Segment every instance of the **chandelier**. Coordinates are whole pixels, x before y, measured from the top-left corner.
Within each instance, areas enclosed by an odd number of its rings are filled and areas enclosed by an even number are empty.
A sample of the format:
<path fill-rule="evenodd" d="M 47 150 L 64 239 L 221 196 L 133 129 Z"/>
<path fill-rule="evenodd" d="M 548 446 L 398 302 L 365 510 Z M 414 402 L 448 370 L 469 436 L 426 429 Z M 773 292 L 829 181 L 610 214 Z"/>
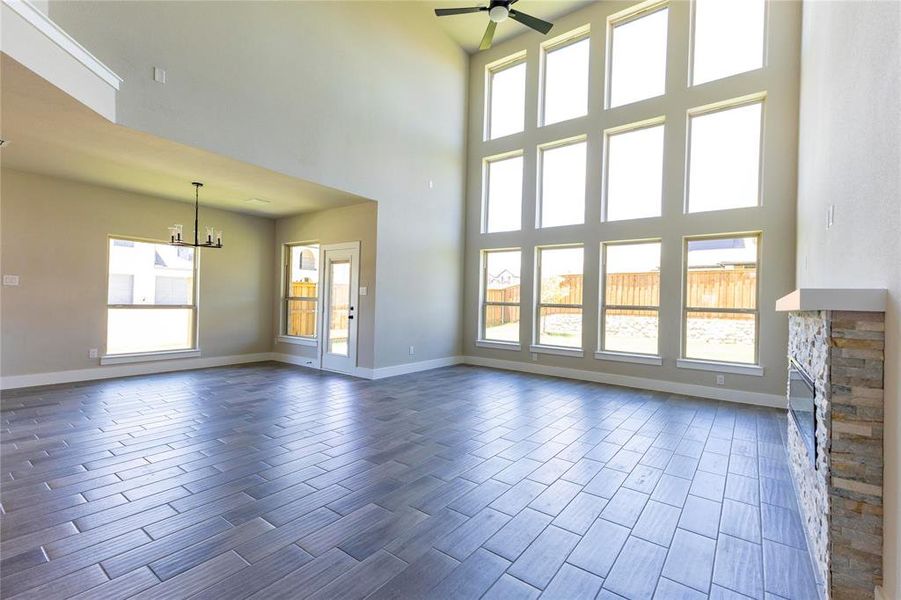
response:
<path fill-rule="evenodd" d="M 195 208 L 194 231 L 194 243 L 188 243 L 183 237 L 183 226 L 180 224 L 176 224 L 168 228 L 170 235 L 170 245 L 182 247 L 197 247 L 218 248 L 222 248 L 222 230 L 216 230 L 212 227 L 206 227 L 206 239 L 201 243 L 199 236 L 198 224 L 199 208 L 199 190 L 204 184 L 196 181 L 191 183 L 195 188 Z"/>

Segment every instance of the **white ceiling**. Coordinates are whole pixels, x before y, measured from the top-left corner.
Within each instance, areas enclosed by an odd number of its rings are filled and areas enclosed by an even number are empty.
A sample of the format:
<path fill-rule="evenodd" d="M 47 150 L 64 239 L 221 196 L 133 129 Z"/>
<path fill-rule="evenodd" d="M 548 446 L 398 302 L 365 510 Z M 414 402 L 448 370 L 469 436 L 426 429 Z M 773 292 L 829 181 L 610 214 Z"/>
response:
<path fill-rule="evenodd" d="M 0 62 L 2 121 L 0 125 L 0 138 L 10 142 L 0 150 L 2 167 L 43 174 L 175 200 L 193 202 L 192 180 L 204 181 L 205 185 L 201 193 L 201 203 L 208 206 L 270 217 L 276 217 L 337 207 L 362 202 L 367 199 L 157 137 L 110 122 L 3 53 Z M 252 198 L 267 200 L 264 204 L 246 202 Z"/>
<path fill-rule="evenodd" d="M 434 17 L 449 36 L 462 46 L 469 53 L 477 52 L 479 44 L 488 24 L 488 15 L 484 12 L 441 17 Z M 593 3 L 598 0 L 520 0 L 515 5 L 516 9 L 531 15 L 553 23 L 555 19 Z M 498 25 L 493 42 L 496 44 L 531 30 L 520 23 L 508 19 Z M 436 8 L 451 8 L 477 6 L 488 6 L 490 0 L 424 0 L 430 11 Z M 556 32 L 552 30 L 548 35 L 553 36 Z"/>

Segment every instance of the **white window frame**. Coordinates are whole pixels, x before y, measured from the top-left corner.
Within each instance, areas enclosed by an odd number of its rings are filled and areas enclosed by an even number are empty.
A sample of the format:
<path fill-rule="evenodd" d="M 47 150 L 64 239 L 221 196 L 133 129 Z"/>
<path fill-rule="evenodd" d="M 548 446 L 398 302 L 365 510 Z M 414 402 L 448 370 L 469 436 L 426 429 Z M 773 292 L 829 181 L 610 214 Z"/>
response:
<path fill-rule="evenodd" d="M 746 209 L 759 208 L 763 206 L 763 183 L 765 178 L 764 169 L 766 105 L 767 92 L 760 92 L 687 110 L 685 145 L 685 162 L 683 200 L 683 214 L 699 214 Z M 757 203 L 749 206 L 690 212 L 690 186 L 691 164 L 692 122 L 694 118 L 760 103 L 761 104 L 759 133 L 758 140 L 758 167 L 757 190 Z"/>
<path fill-rule="evenodd" d="M 762 375 L 764 370 L 759 366 L 760 334 L 760 284 L 762 231 L 751 231 L 734 233 L 688 236 L 683 237 L 682 266 L 681 331 L 680 357 L 677 361 L 677 366 L 690 369 L 707 370 L 756 375 Z M 757 241 L 756 258 L 755 309 L 745 309 L 690 307 L 687 302 L 688 290 L 688 247 L 690 241 L 745 238 L 756 237 Z M 753 314 L 755 318 L 754 345 L 754 363 L 712 360 L 707 358 L 687 357 L 687 319 L 690 312 L 704 313 L 743 314 Z"/>
<path fill-rule="evenodd" d="M 666 167 L 666 140 L 667 132 L 665 115 L 656 117 L 641 121 L 607 129 L 604 132 L 601 214 L 601 222 L 613 222 L 642 220 L 662 217 L 664 197 L 664 179 Z M 660 208 L 660 214 L 656 216 L 631 219 L 622 219 L 615 221 L 608 221 L 609 197 L 608 193 L 610 150 L 610 138 L 622 134 L 626 134 L 659 126 L 663 127 L 663 155 L 661 163 L 660 182 L 661 189 Z"/>
<path fill-rule="evenodd" d="M 596 358 L 623 362 L 635 362 L 658 365 L 662 364 L 662 358 L 660 350 L 660 297 L 658 293 L 657 304 L 653 306 L 608 304 L 606 292 L 607 262 L 607 249 L 611 246 L 617 246 L 647 244 L 660 244 L 660 260 L 662 264 L 663 250 L 662 238 L 650 238 L 646 239 L 601 242 L 600 259 L 600 277 L 599 288 L 598 349 L 596 353 Z M 629 310 L 652 311 L 656 313 L 658 326 L 657 349 L 655 353 L 625 352 L 605 349 L 605 329 L 606 313 L 607 309 L 616 310 Z M 658 289 L 662 283 L 662 267 L 658 274 Z"/>
<path fill-rule="evenodd" d="M 192 309 L 192 322 L 190 338 L 193 342 L 190 347 L 182 349 L 142 351 L 143 352 L 113 354 L 105 353 L 101 358 L 101 365 L 118 364 L 170 359 L 200 357 L 199 340 L 199 267 L 200 253 L 198 248 L 193 248 L 192 299 L 192 304 L 179 305 L 171 304 L 109 304 L 110 248 L 113 241 L 121 241 L 160 245 L 168 245 L 167 241 L 163 240 L 119 235 L 108 235 L 106 246 L 106 286 L 107 310 L 106 325 L 107 329 L 104 344 L 106 344 L 109 337 L 109 309 L 132 309 L 136 310 L 151 309 Z"/>
<path fill-rule="evenodd" d="M 523 97 L 524 121 L 522 127 L 519 131 L 503 135 L 496 138 L 491 138 L 491 112 L 492 96 L 493 76 L 500 72 L 527 62 L 527 52 L 524 50 L 486 65 L 485 69 L 484 94 L 485 104 L 483 110 L 483 140 L 488 141 L 500 139 L 521 133 L 525 130 L 525 108 L 528 91 L 528 72 L 526 75 L 526 82 L 524 86 Z"/>
<path fill-rule="evenodd" d="M 588 40 L 589 46 L 589 66 L 585 74 L 587 85 L 587 95 L 590 96 L 591 68 L 591 55 L 590 24 L 582 26 L 541 44 L 540 57 L 540 88 L 538 113 L 538 126 L 543 127 L 547 125 L 545 112 L 547 89 L 547 56 L 556 51 L 577 43 Z M 556 121 L 550 125 L 561 123 L 584 117 L 590 112 L 590 97 L 586 97 L 585 112 L 581 115 L 577 115 L 561 121 Z"/>
<path fill-rule="evenodd" d="M 521 327 L 517 342 L 488 339 L 485 330 L 487 320 L 486 315 L 489 306 L 510 307 L 520 308 L 520 324 L 522 320 L 522 301 L 523 297 L 522 290 L 522 247 L 511 247 L 507 248 L 494 248 L 481 250 L 480 255 L 480 304 L 476 345 L 480 347 L 516 350 L 521 350 Z M 487 279 L 488 257 L 491 253 L 514 252 L 520 253 L 520 302 L 496 302 L 487 300 Z"/>
<path fill-rule="evenodd" d="M 534 309 L 532 343 L 530 347 L 530 352 L 579 357 L 583 356 L 584 334 L 584 312 L 585 292 L 584 288 L 585 270 L 585 243 L 572 243 L 570 244 L 544 245 L 536 246 L 535 251 Z M 542 251 L 547 250 L 567 249 L 570 248 L 581 248 L 583 252 L 582 271 L 583 283 L 582 304 L 569 304 L 545 303 L 541 301 Z M 582 317 L 582 339 L 578 347 L 560 346 L 540 343 L 540 321 L 542 308 L 560 308 L 579 309 Z"/>
<path fill-rule="evenodd" d="M 292 247 L 307 246 L 317 246 L 317 265 L 321 265 L 322 247 L 319 241 L 304 241 L 302 242 L 291 242 L 283 244 L 283 260 L 281 305 L 280 309 L 281 323 L 277 341 L 285 343 L 300 345 L 317 346 L 320 333 L 321 300 L 320 287 L 320 282 L 317 282 L 317 293 L 316 297 L 300 296 L 290 296 L 291 251 Z M 314 301 L 316 308 L 314 319 L 316 331 L 314 336 L 301 336 L 289 334 L 287 329 L 289 320 L 288 315 L 290 301 Z"/>
<path fill-rule="evenodd" d="M 694 83 L 695 45 L 697 33 L 696 18 L 696 10 L 697 4 L 692 0 L 690 4 L 688 71 L 687 84 L 690 87 L 702 86 L 721 81 L 725 79 L 765 69 L 768 65 L 769 51 L 770 9 L 770 3 L 776 0 L 764 0 L 763 35 L 761 66 L 754 69 L 731 74 L 715 79 L 701 83 Z"/>
<path fill-rule="evenodd" d="M 506 233 L 523 230 L 523 197 L 525 174 L 525 164 L 524 153 L 522 149 L 518 149 L 513 151 L 484 158 L 482 169 L 482 186 L 481 233 L 485 234 L 490 233 Z M 523 160 L 523 175 L 520 182 L 520 223 L 518 229 L 492 232 L 488 231 L 489 212 L 490 204 L 490 168 L 492 163 L 499 162 L 514 158 L 519 158 Z"/>
<path fill-rule="evenodd" d="M 664 90 L 662 94 L 634 101 L 626 104 L 611 106 L 612 86 L 613 45 L 614 29 L 617 27 L 650 15 L 658 11 L 670 8 L 669 0 L 650 0 L 636 5 L 618 13 L 609 16 L 607 20 L 606 43 L 606 51 L 604 93 L 604 110 L 617 109 L 657 98 L 667 96 L 666 81 L 669 71 L 669 58 L 668 54 L 669 40 L 668 36 L 666 60 L 664 70 Z"/>
<path fill-rule="evenodd" d="M 588 177 L 588 145 L 587 134 L 577 136 L 540 145 L 537 148 L 536 205 L 535 228 L 540 230 L 555 229 L 563 227 L 575 227 L 584 225 L 587 219 L 588 199 L 587 191 Z M 553 225 L 547 226 L 543 225 L 544 189 L 544 152 L 581 143 L 585 145 L 585 178 L 583 182 L 583 210 L 581 222 L 562 225 Z"/>

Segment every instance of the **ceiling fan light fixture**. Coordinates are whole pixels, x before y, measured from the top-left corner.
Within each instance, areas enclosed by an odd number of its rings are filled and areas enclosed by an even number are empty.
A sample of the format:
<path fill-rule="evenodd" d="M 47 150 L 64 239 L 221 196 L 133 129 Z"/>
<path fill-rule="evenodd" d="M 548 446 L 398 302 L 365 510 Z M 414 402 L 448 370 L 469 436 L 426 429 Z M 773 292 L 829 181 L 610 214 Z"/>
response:
<path fill-rule="evenodd" d="M 489 11 L 489 16 L 490 20 L 496 23 L 499 23 L 507 19 L 509 15 L 509 8 L 506 6 L 500 5 L 496 5 L 491 7 Z"/>

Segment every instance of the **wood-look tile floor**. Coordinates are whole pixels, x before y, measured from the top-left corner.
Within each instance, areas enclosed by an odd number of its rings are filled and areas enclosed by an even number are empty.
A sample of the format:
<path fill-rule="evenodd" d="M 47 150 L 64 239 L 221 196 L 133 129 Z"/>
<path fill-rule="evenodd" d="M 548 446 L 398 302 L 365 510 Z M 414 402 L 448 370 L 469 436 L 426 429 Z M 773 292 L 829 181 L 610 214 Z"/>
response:
<path fill-rule="evenodd" d="M 783 445 L 784 412 L 616 387 L 470 367 L 454 367 L 372 382 L 274 364 L 259 364 L 5 392 L 2 403 L 2 557 L 0 591 L 4 599 L 230 598 L 666 598 L 814 598 L 816 593 Z"/>

